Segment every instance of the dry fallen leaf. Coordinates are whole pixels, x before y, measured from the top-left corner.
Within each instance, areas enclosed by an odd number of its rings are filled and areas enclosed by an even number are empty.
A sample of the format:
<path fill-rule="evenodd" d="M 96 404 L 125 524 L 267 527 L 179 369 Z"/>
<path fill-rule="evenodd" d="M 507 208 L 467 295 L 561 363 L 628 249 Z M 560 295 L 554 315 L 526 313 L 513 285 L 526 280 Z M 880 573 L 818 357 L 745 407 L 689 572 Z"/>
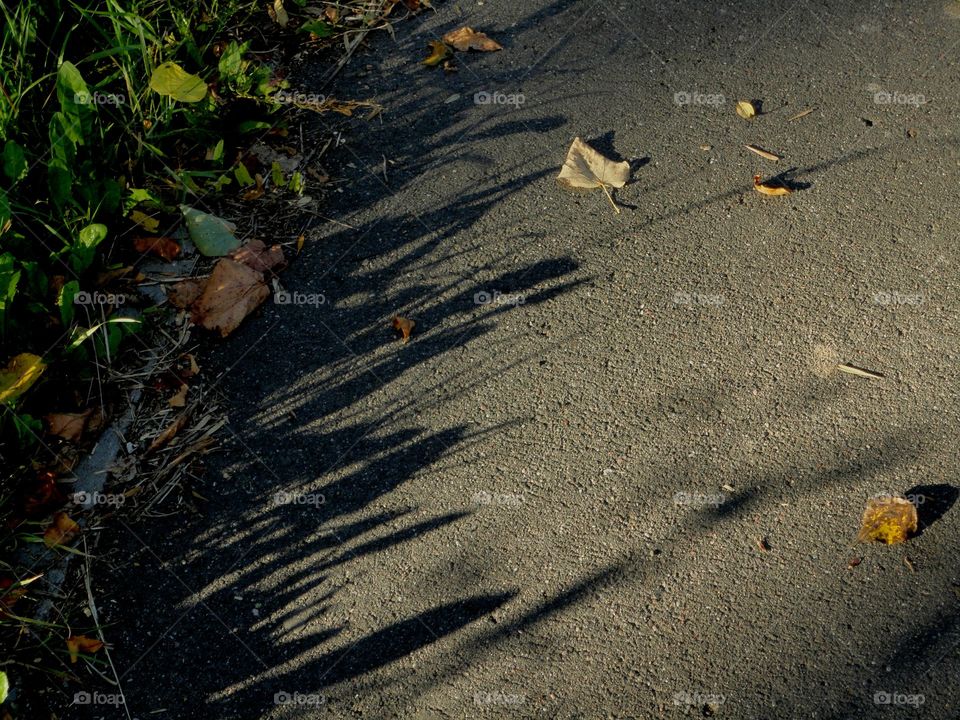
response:
<path fill-rule="evenodd" d="M 183 411 L 154 439 L 146 452 L 152 452 L 166 445 L 186 424 L 189 418 L 189 412 Z"/>
<path fill-rule="evenodd" d="M 87 428 L 95 408 L 91 408 L 82 413 L 53 413 L 44 416 L 50 434 L 58 436 L 68 441 L 75 442 L 79 440 Z"/>
<path fill-rule="evenodd" d="M 580 137 L 576 137 L 568 152 L 557 180 L 560 185 L 569 189 L 602 189 L 611 205 L 618 214 L 621 212 L 610 194 L 608 187 L 622 188 L 630 178 L 630 166 L 628 162 L 615 162 L 605 157 L 584 142 Z"/>
<path fill-rule="evenodd" d="M 904 542 L 910 534 L 916 532 L 918 527 L 918 517 L 915 505 L 904 498 L 890 495 L 871 498 L 864 512 L 858 537 L 859 542 L 879 541 L 889 545 Z"/>
<path fill-rule="evenodd" d="M 193 303 L 201 294 L 206 283 L 206 280 L 191 279 L 187 279 L 167 288 L 167 293 L 168 301 L 177 308 L 184 309 Z"/>
<path fill-rule="evenodd" d="M 846 364 L 838 364 L 837 369 L 845 373 L 861 377 L 872 379 L 883 379 L 885 375 Z"/>
<path fill-rule="evenodd" d="M 777 155 L 753 145 L 745 145 L 745 148 L 754 153 L 768 160 L 775 162 L 779 161 L 781 158 Z"/>
<path fill-rule="evenodd" d="M 258 173 L 255 176 L 255 185 L 240 196 L 243 201 L 250 201 L 258 199 L 265 194 L 264 177 Z"/>
<path fill-rule="evenodd" d="M 71 636 L 66 639 L 66 644 L 69 652 L 71 663 L 75 664 L 80 653 L 88 653 L 92 654 L 97 652 L 104 646 L 101 640 L 82 636 Z"/>
<path fill-rule="evenodd" d="M 200 296 L 193 304 L 192 321 L 209 330 L 218 330 L 221 337 L 225 337 L 238 327 L 242 320 L 262 303 L 270 294 L 269 288 L 264 281 L 262 274 L 244 264 L 228 258 L 224 258 L 218 261 Z"/>
<path fill-rule="evenodd" d="M 750 101 L 740 101 L 735 104 L 735 110 L 738 115 L 745 119 L 752 119 L 757 113 L 755 106 Z"/>
<path fill-rule="evenodd" d="M 283 0 L 274 0 L 272 10 L 270 13 L 271 17 L 282 27 L 286 27 L 289 21 L 289 16 L 283 5 Z"/>
<path fill-rule="evenodd" d="M 168 401 L 168 405 L 171 407 L 175 407 L 180 408 L 185 406 L 186 402 L 186 398 L 189 388 L 188 384 L 183 383 L 178 390 Z"/>
<path fill-rule="evenodd" d="M 399 316 L 395 316 L 392 320 L 392 326 L 394 330 L 398 331 L 401 335 L 403 342 L 407 342 L 409 339 L 416 324 L 414 320 Z"/>
<path fill-rule="evenodd" d="M 305 241 L 305 234 L 300 234 L 296 240 L 296 245 L 297 255 L 299 255 L 303 248 Z"/>
<path fill-rule="evenodd" d="M 780 181 L 773 180 L 762 182 L 760 175 L 754 175 L 754 189 L 763 194 L 773 196 L 779 196 L 788 194 L 794 191 L 790 187 Z"/>
<path fill-rule="evenodd" d="M 421 63 L 429 67 L 435 67 L 451 55 L 451 50 L 449 46 L 440 41 L 433 41 L 428 45 L 431 49 L 431 54 Z"/>
<path fill-rule="evenodd" d="M 229 257 L 248 266 L 252 269 L 261 272 L 272 270 L 285 263 L 282 248 L 278 245 L 273 245 L 268 249 L 262 241 L 255 239 L 250 241 L 240 248 L 232 252 Z"/>
<path fill-rule="evenodd" d="M 443 41 L 457 50 L 461 51 L 476 50 L 486 52 L 501 50 L 502 46 L 482 32 L 478 32 L 469 27 L 463 27 L 457 30 L 449 32 L 443 36 Z"/>
<path fill-rule="evenodd" d="M 150 237 L 141 237 L 134 238 L 134 249 L 140 253 L 151 253 L 160 257 L 165 260 L 170 261 L 174 259 L 180 254 L 181 248 L 179 244 L 171 238 L 166 236 Z"/>
<path fill-rule="evenodd" d="M 810 114 L 816 110 L 815 106 L 814 108 L 809 108 L 802 111 L 796 114 L 789 118 L 788 117 L 788 122 L 796 120 L 806 116 Z"/>
<path fill-rule="evenodd" d="M 53 522 L 44 533 L 44 542 L 46 546 L 51 548 L 57 545 L 64 545 L 70 542 L 79 534 L 80 530 L 79 525 L 74 521 L 64 512 L 59 512 L 54 515 Z"/>

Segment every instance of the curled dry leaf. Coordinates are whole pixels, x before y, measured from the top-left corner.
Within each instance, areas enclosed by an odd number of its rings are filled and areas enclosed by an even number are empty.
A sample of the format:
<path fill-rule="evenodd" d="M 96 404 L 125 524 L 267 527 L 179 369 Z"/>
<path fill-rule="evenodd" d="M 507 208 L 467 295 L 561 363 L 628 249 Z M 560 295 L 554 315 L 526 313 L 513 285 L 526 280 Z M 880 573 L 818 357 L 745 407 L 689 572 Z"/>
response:
<path fill-rule="evenodd" d="M 91 638 L 82 635 L 80 636 L 71 636 L 66 639 L 66 644 L 69 652 L 71 663 L 75 664 L 80 653 L 87 653 L 92 654 L 98 652 L 103 646 L 103 642 L 97 639 Z"/>
<path fill-rule="evenodd" d="M 792 188 L 782 182 L 777 180 L 761 181 L 761 175 L 754 175 L 754 189 L 763 194 L 773 196 L 779 196 L 789 194 L 793 192 Z"/>
<path fill-rule="evenodd" d="M 605 157 L 584 142 L 580 137 L 576 137 L 569 149 L 557 180 L 560 185 L 569 189 L 602 189 L 614 210 L 619 214 L 620 210 L 612 199 L 608 187 L 622 188 L 630 178 L 630 166 L 628 162 L 615 162 Z"/>
<path fill-rule="evenodd" d="M 449 46 L 440 41 L 433 41 L 428 45 L 431 49 L 431 54 L 421 63 L 429 67 L 434 67 L 439 65 L 451 55 L 451 50 Z"/>
<path fill-rule="evenodd" d="M 395 316 L 392 320 L 392 325 L 393 329 L 400 333 L 402 340 L 404 343 L 408 341 L 416 324 L 414 320 L 399 316 Z"/>
<path fill-rule="evenodd" d="M 736 113 L 741 117 L 745 119 L 751 119 L 756 116 L 757 112 L 755 107 L 752 102 L 740 100 L 736 103 L 735 108 Z"/>
<path fill-rule="evenodd" d="M 47 424 L 48 432 L 51 434 L 72 442 L 78 441 L 91 423 L 91 419 L 95 408 L 91 408 L 82 413 L 56 413 L 45 415 L 44 419 Z"/>
<path fill-rule="evenodd" d="M 485 52 L 497 51 L 503 49 L 501 45 L 482 32 L 478 32 L 469 27 L 462 27 L 462 28 L 449 32 L 443 36 L 443 41 L 457 50 L 462 51 L 475 50 Z"/>
<path fill-rule="evenodd" d="M 264 281 L 262 274 L 244 264 L 228 258 L 224 258 L 218 261 L 200 296 L 193 304 L 192 321 L 209 330 L 218 330 L 221 337 L 225 337 L 238 327 L 244 318 L 261 304 L 270 294 L 269 288 Z"/>
<path fill-rule="evenodd" d="M 916 532 L 918 527 L 918 517 L 916 508 L 913 503 L 903 498 L 895 496 L 883 496 L 870 499 L 862 517 L 861 526 L 858 536 L 860 542 L 878 541 L 889 545 L 904 542 L 911 534 Z"/>
<path fill-rule="evenodd" d="M 193 303 L 201 294 L 206 283 L 205 281 L 194 279 L 187 279 L 167 288 L 167 293 L 168 301 L 177 308 L 184 309 Z"/>
<path fill-rule="evenodd" d="M 159 449 L 169 443 L 186 424 L 189 418 L 189 411 L 183 411 L 153 440 L 147 451 L 148 453 Z"/>
<path fill-rule="evenodd" d="M 169 237 L 164 236 L 152 237 L 141 237 L 134 238 L 134 248 L 137 252 L 144 253 L 150 253 L 160 257 L 165 260 L 170 261 L 176 258 L 181 253 L 181 247 L 176 241 Z"/>
<path fill-rule="evenodd" d="M 79 525 L 64 512 L 59 512 L 54 515 L 52 524 L 46 530 L 43 537 L 45 545 L 51 548 L 58 545 L 64 545 L 70 542 L 79 534 L 80 530 Z"/>

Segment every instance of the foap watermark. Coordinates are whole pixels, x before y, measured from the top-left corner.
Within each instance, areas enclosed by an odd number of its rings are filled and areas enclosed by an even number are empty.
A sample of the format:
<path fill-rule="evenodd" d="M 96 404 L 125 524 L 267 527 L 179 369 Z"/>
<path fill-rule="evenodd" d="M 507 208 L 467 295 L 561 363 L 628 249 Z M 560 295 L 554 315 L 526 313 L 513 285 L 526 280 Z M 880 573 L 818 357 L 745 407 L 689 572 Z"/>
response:
<path fill-rule="evenodd" d="M 926 500 L 925 495 L 913 494 L 904 495 L 897 493 L 882 491 L 870 496 L 869 500 L 874 500 L 882 502 L 890 502 L 896 500 L 905 500 L 916 506 L 922 505 Z"/>
<path fill-rule="evenodd" d="M 508 94 L 500 91 L 480 91 L 474 94 L 473 99 L 475 105 L 511 105 L 518 107 L 525 103 L 525 96 L 521 93 L 512 93 Z"/>
<path fill-rule="evenodd" d="M 293 493 L 280 491 L 273 494 L 272 499 L 274 505 L 306 505 L 319 506 L 325 504 L 326 500 L 324 494 L 320 493 Z"/>
<path fill-rule="evenodd" d="M 875 84 L 869 84 L 866 89 L 872 94 L 874 104 L 879 105 L 907 105 L 918 107 L 927 103 L 925 95 L 917 93 L 906 93 L 899 91 L 889 91 Z"/>
<path fill-rule="evenodd" d="M 526 702 L 526 695 L 521 693 L 508 693 L 498 690 L 496 691 L 483 691 L 474 693 L 473 698 L 474 705 L 479 706 L 519 706 Z"/>
<path fill-rule="evenodd" d="M 308 694 L 297 692 L 292 693 L 281 691 L 274 694 L 274 705 L 323 706 L 327 700 L 326 696 L 322 694 Z"/>
<path fill-rule="evenodd" d="M 723 295 L 717 294 L 708 294 L 696 292 L 691 293 L 682 291 L 674 292 L 672 300 L 675 305 L 719 306 L 725 304 L 725 299 Z"/>
<path fill-rule="evenodd" d="M 681 91 L 674 93 L 673 99 L 675 104 L 682 107 L 686 105 L 719 106 L 726 103 L 726 97 L 722 94 L 718 94 L 703 93 L 695 90 L 693 91 Z"/>
<path fill-rule="evenodd" d="M 904 293 L 897 291 L 881 291 L 873 294 L 873 303 L 880 305 L 905 305 L 918 306 L 926 302 L 923 293 Z"/>
<path fill-rule="evenodd" d="M 726 495 L 722 493 L 705 493 L 685 491 L 679 491 L 672 496 L 674 504 L 680 506 L 687 506 L 700 507 L 711 506 L 716 507 L 724 503 L 728 499 Z"/>
<path fill-rule="evenodd" d="M 475 493 L 471 499 L 473 504 L 478 505 L 513 506 L 519 506 L 525 504 L 525 499 L 522 494 L 502 493 L 492 493 L 485 490 L 482 490 Z"/>
<path fill-rule="evenodd" d="M 126 301 L 126 297 L 122 294 L 106 293 L 98 291 L 91 292 L 83 291 L 79 291 L 73 297 L 73 304 L 77 305 L 96 306 L 104 305 L 115 306 L 123 305 Z"/>
<path fill-rule="evenodd" d="M 925 696 L 921 694 L 910 694 L 895 692 L 879 691 L 874 693 L 873 700 L 876 705 L 895 705 L 899 706 L 906 705 L 916 708 L 925 703 Z"/>
<path fill-rule="evenodd" d="M 72 494 L 73 503 L 86 507 L 97 505 L 104 505 L 118 507 L 124 504 L 126 496 L 122 494 L 107 494 L 99 492 L 79 491 Z"/>
<path fill-rule="evenodd" d="M 319 105 L 327 101 L 327 96 L 320 94 L 296 92 L 292 92 L 285 90 L 280 90 L 270 97 L 276 102 L 284 104 L 301 105 Z"/>
<path fill-rule="evenodd" d="M 311 305 L 317 307 L 326 303 L 325 295 L 321 293 L 304 293 L 296 291 L 277 290 L 274 295 L 274 302 L 278 305 Z"/>
<path fill-rule="evenodd" d="M 80 691 L 75 693 L 73 701 L 73 705 L 108 705 L 119 706 L 125 704 L 123 694 L 109 694 L 105 693 Z"/>
<path fill-rule="evenodd" d="M 118 106 L 127 104 L 126 97 L 124 94 L 92 92 L 85 91 L 78 91 L 74 93 L 74 102 L 80 105 Z"/>
<path fill-rule="evenodd" d="M 526 300 L 525 296 L 521 294 L 516 294 L 502 293 L 496 290 L 490 291 L 483 290 L 474 294 L 473 299 L 475 304 L 480 305 L 511 305 L 516 306 L 524 304 Z"/>
<path fill-rule="evenodd" d="M 679 706 L 693 706 L 714 705 L 718 706 L 724 704 L 726 700 L 724 694 L 713 693 L 709 693 L 698 691 L 691 692 L 687 691 L 681 691 L 673 694 L 673 704 Z"/>

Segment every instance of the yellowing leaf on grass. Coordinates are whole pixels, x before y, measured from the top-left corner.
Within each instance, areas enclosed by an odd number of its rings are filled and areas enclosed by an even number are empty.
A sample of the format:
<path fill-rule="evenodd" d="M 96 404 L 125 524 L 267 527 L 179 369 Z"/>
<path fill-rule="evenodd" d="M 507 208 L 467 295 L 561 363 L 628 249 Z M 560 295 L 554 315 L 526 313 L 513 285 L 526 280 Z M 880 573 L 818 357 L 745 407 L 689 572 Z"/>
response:
<path fill-rule="evenodd" d="M 403 342 L 406 343 L 409 339 L 416 324 L 414 320 L 399 316 L 395 316 L 392 320 L 392 325 L 393 329 L 400 333 Z"/>
<path fill-rule="evenodd" d="M 745 145 L 745 148 L 754 153 L 768 160 L 775 162 L 779 161 L 781 159 L 780 156 L 753 145 Z"/>
<path fill-rule="evenodd" d="M 156 233 L 159 228 L 159 220 L 156 219 L 139 210 L 134 210 L 129 214 L 129 219 L 142 227 L 149 232 Z"/>
<path fill-rule="evenodd" d="M 199 76 L 188 73 L 176 63 L 168 61 L 156 67 L 152 73 L 149 85 L 158 94 L 169 97 L 179 102 L 194 103 L 203 100 L 207 93 L 207 85 Z"/>
<path fill-rule="evenodd" d="M 70 636 L 65 640 L 70 656 L 71 663 L 75 664 L 80 653 L 88 653 L 92 654 L 98 652 L 103 646 L 102 641 L 81 635 L 82 636 Z"/>
<path fill-rule="evenodd" d="M 781 181 L 777 180 L 761 181 L 761 175 L 754 175 L 754 189 L 763 194 L 773 196 L 779 196 L 791 193 L 793 189 Z"/>
<path fill-rule="evenodd" d="M 33 385 L 43 372 L 46 366 L 39 356 L 29 353 L 22 353 L 13 357 L 8 363 L 5 369 L 0 370 L 0 402 L 9 402 L 19 397 Z"/>
<path fill-rule="evenodd" d="M 64 545 L 70 542 L 79 534 L 80 530 L 79 525 L 64 512 L 59 512 L 54 515 L 53 522 L 44 533 L 44 542 L 47 547 L 53 547 L 57 545 Z"/>
<path fill-rule="evenodd" d="M 858 537 L 859 542 L 879 541 L 889 545 L 903 542 L 918 529 L 918 519 L 916 507 L 909 501 L 900 497 L 890 495 L 871 498 L 864 512 Z"/>
<path fill-rule="evenodd" d="M 462 27 L 462 28 L 449 32 L 443 36 L 443 41 L 457 50 L 462 51 L 474 50 L 486 52 L 496 51 L 503 49 L 501 45 L 482 32 L 478 32 L 469 27 Z"/>
<path fill-rule="evenodd" d="M 560 185 L 569 189 L 602 189 L 614 210 L 619 214 L 620 210 L 614 202 L 608 188 L 612 187 L 616 188 L 623 187 L 630 178 L 630 165 L 627 161 L 615 162 L 605 157 L 584 142 L 580 137 L 576 137 L 569 149 L 557 180 Z"/>
<path fill-rule="evenodd" d="M 433 41 L 428 45 L 431 49 L 431 54 L 421 63 L 429 67 L 435 67 L 451 55 L 451 50 L 449 46 L 440 41 Z"/>
<path fill-rule="evenodd" d="M 756 108 L 750 101 L 741 101 L 736 102 L 735 109 L 736 113 L 741 117 L 745 119 L 752 119 L 756 114 Z"/>

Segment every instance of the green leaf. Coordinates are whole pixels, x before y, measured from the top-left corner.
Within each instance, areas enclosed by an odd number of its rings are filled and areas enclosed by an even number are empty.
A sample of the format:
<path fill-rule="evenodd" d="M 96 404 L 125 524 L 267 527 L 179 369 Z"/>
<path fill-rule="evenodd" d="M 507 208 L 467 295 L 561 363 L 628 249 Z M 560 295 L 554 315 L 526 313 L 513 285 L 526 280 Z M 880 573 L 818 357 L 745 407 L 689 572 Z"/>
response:
<path fill-rule="evenodd" d="M 237 132 L 240 134 L 245 134 L 262 130 L 268 130 L 272 128 L 273 124 L 269 122 L 257 120 L 249 120 L 241 122 L 237 126 Z"/>
<path fill-rule="evenodd" d="M 0 258 L 0 333 L 4 332 L 6 314 L 13 299 L 16 294 L 17 287 L 21 274 L 20 270 L 15 267 L 15 257 L 10 253 L 4 253 Z"/>
<path fill-rule="evenodd" d="M 91 133 L 95 107 L 89 90 L 78 69 L 71 63 L 65 60 L 58 69 L 57 80 L 57 94 L 62 114 L 65 120 L 64 126 L 72 140 L 77 144 L 82 145 Z"/>
<path fill-rule="evenodd" d="M 247 187 L 255 184 L 255 179 L 250 174 L 245 165 L 242 162 L 237 164 L 236 168 L 234 170 L 234 174 L 241 187 Z"/>
<path fill-rule="evenodd" d="M 81 272 L 86 269 L 92 264 L 97 246 L 107 237 L 107 227 L 102 224 L 96 223 L 85 226 L 78 234 L 77 242 L 70 246 L 70 257 L 71 265 L 76 272 Z"/>
<path fill-rule="evenodd" d="M 11 413 L 15 430 L 16 431 L 18 444 L 22 447 L 34 444 L 42 431 L 42 423 L 36 418 L 28 414 L 21 414 L 15 413 Z"/>
<path fill-rule="evenodd" d="M 218 162 L 222 161 L 224 154 L 225 142 L 221 138 L 213 149 L 211 153 L 211 160 L 214 162 Z"/>
<path fill-rule="evenodd" d="M 249 41 L 241 44 L 231 41 L 224 50 L 219 60 L 218 67 L 219 72 L 222 78 L 232 81 L 236 80 L 243 72 L 248 63 L 244 61 L 243 57 L 249 46 Z"/>
<path fill-rule="evenodd" d="M 327 23 L 320 20 L 314 20 L 305 23 L 298 28 L 302 31 L 308 32 L 320 38 L 330 37 L 334 32 L 333 27 Z"/>
<path fill-rule="evenodd" d="M 4 703 L 9 693 L 9 681 L 6 673 L 0 670 L 0 703 Z"/>
<path fill-rule="evenodd" d="M 64 327 L 68 327 L 72 324 L 75 313 L 75 297 L 80 290 L 79 281 L 73 280 L 64 284 L 58 295 L 57 304 L 60 310 L 61 318 Z"/>
<path fill-rule="evenodd" d="M 19 146 L 15 141 L 9 140 L 5 145 L 2 157 L 3 168 L 4 172 L 11 182 L 15 183 L 25 177 L 28 171 L 28 166 L 23 148 Z"/>
<path fill-rule="evenodd" d="M 206 97 L 208 88 L 205 82 L 199 76 L 188 73 L 175 62 L 165 62 L 155 69 L 150 80 L 150 87 L 159 94 L 169 97 L 179 102 L 194 103 L 201 101 Z"/>
<path fill-rule="evenodd" d="M 39 356 L 29 353 L 21 353 L 11 359 L 5 369 L 0 370 L 0 401 L 9 403 L 15 400 L 30 388 L 40 376 L 46 367 Z"/>
<path fill-rule="evenodd" d="M 235 225 L 220 218 L 197 210 L 186 205 L 180 205 L 190 237 L 200 253 L 209 257 L 220 257 L 226 255 L 240 246 L 239 240 L 234 236 Z"/>
<path fill-rule="evenodd" d="M 273 161 L 271 168 L 271 178 L 274 186 L 278 188 L 283 186 L 285 183 L 281 166 L 277 161 Z"/>
<path fill-rule="evenodd" d="M 302 194 L 304 187 L 304 182 L 302 174 L 298 171 L 295 171 L 292 176 L 288 186 L 290 190 L 298 194 Z"/>

